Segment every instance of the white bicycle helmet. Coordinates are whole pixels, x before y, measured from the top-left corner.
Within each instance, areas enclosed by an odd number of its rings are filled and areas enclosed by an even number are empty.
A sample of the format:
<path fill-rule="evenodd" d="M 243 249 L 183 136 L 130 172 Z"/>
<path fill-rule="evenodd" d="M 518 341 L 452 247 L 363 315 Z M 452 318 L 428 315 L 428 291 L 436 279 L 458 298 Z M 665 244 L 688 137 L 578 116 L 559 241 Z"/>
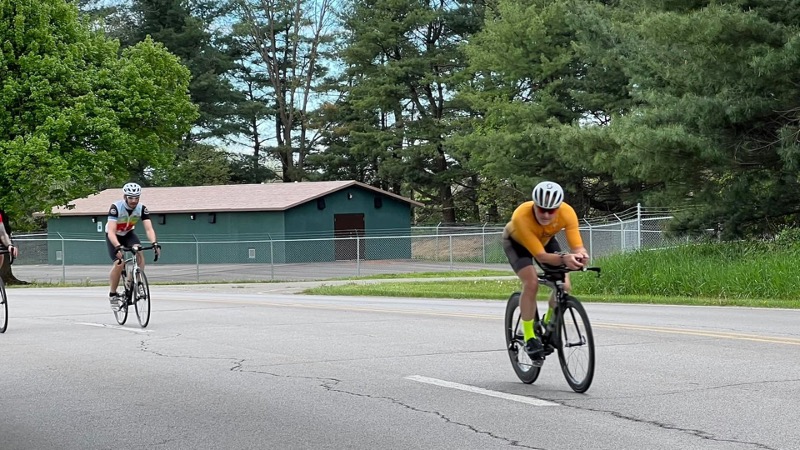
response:
<path fill-rule="evenodd" d="M 122 188 L 124 195 L 134 197 L 139 197 L 141 194 L 141 186 L 136 183 L 127 183 Z"/>
<path fill-rule="evenodd" d="M 536 185 L 532 193 L 532 198 L 535 205 L 545 209 L 554 209 L 560 206 L 564 197 L 564 193 L 562 187 L 557 183 L 548 181 L 544 181 Z"/>

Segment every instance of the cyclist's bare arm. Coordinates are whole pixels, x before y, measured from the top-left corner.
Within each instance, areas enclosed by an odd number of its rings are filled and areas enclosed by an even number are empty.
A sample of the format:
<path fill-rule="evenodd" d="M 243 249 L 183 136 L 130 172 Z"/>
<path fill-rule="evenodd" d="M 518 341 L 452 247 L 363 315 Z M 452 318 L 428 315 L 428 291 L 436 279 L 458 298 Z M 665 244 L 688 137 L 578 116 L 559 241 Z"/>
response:
<path fill-rule="evenodd" d="M 554 266 L 565 266 L 573 271 L 581 268 L 584 266 L 584 260 L 582 254 L 576 253 L 567 253 L 563 254 L 543 252 L 535 255 L 536 260 L 543 264 L 546 264 Z"/>
<path fill-rule="evenodd" d="M 16 258 L 18 254 L 18 250 L 11 240 L 10 236 L 6 233 L 5 229 L 0 221 L 0 240 L 7 248 L 12 257 Z"/>
<path fill-rule="evenodd" d="M 145 229 L 146 234 L 150 242 L 156 246 L 155 249 L 156 255 L 160 254 L 160 246 L 156 245 L 157 244 L 157 239 L 156 234 L 152 225 L 152 221 L 150 219 L 146 219 L 142 221 L 142 223 Z"/>

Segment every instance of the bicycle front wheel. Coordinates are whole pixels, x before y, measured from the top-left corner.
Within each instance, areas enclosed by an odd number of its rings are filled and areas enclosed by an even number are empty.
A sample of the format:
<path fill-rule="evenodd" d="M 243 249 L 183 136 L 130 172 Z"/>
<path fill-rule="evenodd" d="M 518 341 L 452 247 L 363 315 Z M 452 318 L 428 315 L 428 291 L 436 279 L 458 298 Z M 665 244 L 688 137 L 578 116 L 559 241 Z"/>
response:
<path fill-rule="evenodd" d="M 521 324 L 519 303 L 520 299 L 520 292 L 513 293 L 507 303 L 505 318 L 505 335 L 508 354 L 515 372 L 519 379 L 526 384 L 531 384 L 538 378 L 541 367 L 535 366 L 524 350 L 525 343 Z"/>
<path fill-rule="evenodd" d="M 6 292 L 4 282 L 0 278 L 0 302 L 2 302 L 2 305 L 0 305 L 0 333 L 4 333 L 6 331 L 8 322 L 8 305 Z"/>
<path fill-rule="evenodd" d="M 586 392 L 592 383 L 595 366 L 595 353 L 593 335 L 588 316 L 582 304 L 575 297 L 567 296 L 558 329 L 558 341 L 556 346 L 561 367 L 567 382 L 574 391 L 580 393 Z"/>
<path fill-rule="evenodd" d="M 150 293 L 147 278 L 143 271 L 139 270 L 136 274 L 136 279 L 134 297 L 134 303 L 135 309 L 140 326 L 143 328 L 148 325 L 150 318 Z"/>
<path fill-rule="evenodd" d="M 121 306 L 117 309 L 112 308 L 115 316 L 115 318 L 119 325 L 124 325 L 127 319 L 128 315 L 128 309 L 127 300 L 129 296 L 127 289 L 123 295 L 123 301 Z"/>

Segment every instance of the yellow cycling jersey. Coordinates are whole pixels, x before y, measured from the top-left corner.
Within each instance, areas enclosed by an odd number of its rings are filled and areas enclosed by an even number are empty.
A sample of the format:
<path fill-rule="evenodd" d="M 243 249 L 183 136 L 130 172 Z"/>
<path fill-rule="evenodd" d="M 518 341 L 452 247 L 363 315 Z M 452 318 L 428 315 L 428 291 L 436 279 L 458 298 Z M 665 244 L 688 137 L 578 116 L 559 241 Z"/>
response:
<path fill-rule="evenodd" d="M 579 230 L 578 219 L 573 208 L 566 203 L 560 205 L 551 223 L 545 226 L 538 223 L 534 214 L 534 201 L 527 201 L 516 208 L 509 223 L 505 226 L 505 233 L 527 249 L 534 256 L 545 252 L 544 247 L 559 231 L 565 230 L 567 241 L 571 249 L 584 246 Z"/>

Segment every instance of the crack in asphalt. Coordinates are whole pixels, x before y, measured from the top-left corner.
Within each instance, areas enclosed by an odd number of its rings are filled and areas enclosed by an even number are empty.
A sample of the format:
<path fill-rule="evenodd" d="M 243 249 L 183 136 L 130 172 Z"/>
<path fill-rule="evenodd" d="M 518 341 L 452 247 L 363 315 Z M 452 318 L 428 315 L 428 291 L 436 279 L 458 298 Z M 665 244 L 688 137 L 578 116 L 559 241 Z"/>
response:
<path fill-rule="evenodd" d="M 725 442 L 746 445 L 751 445 L 758 449 L 769 450 L 780 450 L 757 442 L 728 439 L 717 437 L 711 433 L 702 430 L 683 427 L 653 420 L 642 419 L 637 417 L 626 415 L 617 411 L 571 405 L 565 402 L 561 402 L 554 400 L 549 400 L 560 404 L 568 408 L 577 409 L 583 411 L 588 411 L 609 414 L 616 418 L 637 423 L 655 426 L 662 429 L 676 431 L 689 434 L 702 439 L 717 442 Z"/>
<path fill-rule="evenodd" d="M 516 440 L 514 440 L 497 435 L 491 432 L 481 430 L 469 424 L 456 421 L 437 411 L 426 410 L 412 406 L 397 399 L 390 397 L 373 395 L 349 391 L 334 387 L 340 384 L 343 380 L 327 377 L 318 377 L 286 375 L 257 370 L 247 369 L 243 367 L 245 360 L 238 360 L 230 370 L 242 373 L 253 373 L 271 376 L 281 378 L 314 380 L 321 381 L 321 387 L 329 392 L 335 392 L 362 398 L 366 398 L 374 400 L 384 400 L 408 409 L 412 411 L 435 415 L 447 423 L 459 426 L 466 428 L 475 433 L 486 435 L 494 439 L 500 440 L 513 447 L 526 448 L 534 450 L 546 450 L 542 448 L 525 445 Z"/>
<path fill-rule="evenodd" d="M 435 411 L 418 408 L 391 397 L 366 394 L 349 391 L 334 387 L 341 381 L 337 380 L 332 384 L 324 383 L 320 386 L 330 392 L 335 392 L 362 398 L 367 398 L 375 400 L 384 400 L 403 407 L 412 411 L 435 415 L 446 423 L 466 428 L 475 433 L 485 435 L 504 442 L 513 447 L 525 448 L 537 450 L 545 450 L 539 447 L 534 447 L 522 444 L 520 441 L 510 439 L 493 433 L 488 431 L 481 430 L 469 424 L 456 421 L 448 417 L 439 411 Z"/>
<path fill-rule="evenodd" d="M 536 450 L 546 450 L 542 448 L 526 445 L 517 440 L 510 439 L 487 431 L 481 430 L 472 425 L 454 420 L 438 411 L 422 409 L 408 404 L 392 397 L 373 395 L 349 391 L 335 387 L 343 381 L 335 378 L 287 375 L 259 370 L 247 369 L 243 366 L 247 360 L 228 357 L 208 357 L 166 354 L 148 348 L 147 341 L 143 340 L 140 344 L 141 350 L 158 356 L 172 358 L 182 358 L 202 360 L 224 360 L 233 361 L 229 370 L 233 372 L 261 374 L 278 378 L 314 380 L 322 382 L 321 387 L 327 391 L 376 400 L 387 401 L 413 411 L 434 415 L 447 423 L 466 428 L 475 433 L 485 435 L 503 442 L 513 447 L 526 448 Z M 570 404 L 568 399 L 547 399 L 565 407 L 580 410 L 608 414 L 616 418 L 636 423 L 655 426 L 661 429 L 682 432 L 706 440 L 717 442 L 750 445 L 763 450 L 780 450 L 757 442 L 721 438 L 702 430 L 683 427 L 653 420 L 644 419 L 624 414 L 617 411 L 581 406 Z M 780 380 L 740 383 L 697 389 L 691 389 L 644 396 L 614 397 L 614 399 L 648 397 L 721 389 L 734 387 L 770 383 L 776 383 L 795 382 L 800 380 Z M 590 400 L 603 400 L 598 397 Z"/>
<path fill-rule="evenodd" d="M 785 379 L 783 380 L 767 380 L 746 382 L 729 384 L 697 388 L 685 389 L 638 395 L 607 397 L 595 397 L 583 400 L 583 401 L 612 400 L 648 398 L 663 396 L 669 396 L 677 394 L 690 393 L 709 391 L 731 388 L 756 385 L 762 385 L 780 383 L 791 383 L 800 382 L 800 379 Z M 557 399 L 551 401 L 568 401 L 573 399 Z"/>

